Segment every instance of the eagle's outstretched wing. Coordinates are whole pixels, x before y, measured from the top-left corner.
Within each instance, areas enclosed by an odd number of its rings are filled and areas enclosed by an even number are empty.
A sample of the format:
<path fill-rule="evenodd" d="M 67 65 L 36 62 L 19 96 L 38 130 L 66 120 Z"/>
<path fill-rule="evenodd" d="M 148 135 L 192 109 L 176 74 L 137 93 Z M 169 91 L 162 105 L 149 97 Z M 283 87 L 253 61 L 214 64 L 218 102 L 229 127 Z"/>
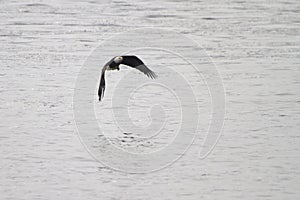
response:
<path fill-rule="evenodd" d="M 107 69 L 107 65 L 103 67 L 101 74 L 100 82 L 98 90 L 98 94 L 99 100 L 100 102 L 104 96 L 105 86 L 105 70 Z"/>
<path fill-rule="evenodd" d="M 153 79 L 157 78 L 157 75 L 146 66 L 137 56 L 133 56 L 129 55 L 130 56 L 122 56 L 123 59 L 121 63 L 120 64 L 128 65 L 129 66 L 137 69 L 142 72 L 149 77 Z"/>

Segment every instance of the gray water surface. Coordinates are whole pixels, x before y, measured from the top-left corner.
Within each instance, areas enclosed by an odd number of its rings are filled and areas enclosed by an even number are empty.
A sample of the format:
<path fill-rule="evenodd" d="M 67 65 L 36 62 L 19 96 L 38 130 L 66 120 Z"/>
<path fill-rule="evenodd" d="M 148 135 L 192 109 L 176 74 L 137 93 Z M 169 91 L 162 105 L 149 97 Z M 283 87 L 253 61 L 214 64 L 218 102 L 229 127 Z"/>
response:
<path fill-rule="evenodd" d="M 298 199 L 300 195 L 300 141 L 299 137 L 300 95 L 300 72 L 299 1 L 294 0 L 252 1 L 178 1 L 174 0 L 154 1 L 138 0 L 102 1 L 82 1 L 34 0 L 29 2 L 13 0 L 2 0 L 0 4 L 0 58 L 1 62 L 0 83 L 0 146 L 1 150 L 0 175 L 0 197 L 5 200 L 82 199 L 92 200 L 97 199 L 193 199 Z M 129 174 L 115 171 L 94 160 L 79 140 L 73 114 L 73 96 L 76 79 L 81 68 L 92 51 L 101 43 L 121 32 L 136 28 L 147 28 L 147 27 L 168 29 L 193 39 L 201 44 L 216 65 L 222 79 L 226 95 L 226 116 L 221 138 L 209 156 L 202 160 L 197 157 L 204 135 L 200 135 L 185 155 L 171 166 L 157 172 L 146 174 Z M 110 82 L 104 103 L 95 105 L 95 114 L 100 124 L 115 144 L 135 153 L 141 153 L 163 147 L 177 128 L 179 112 L 171 96 L 161 96 L 157 93 L 150 93 L 146 90 L 131 98 L 164 100 L 166 106 L 173 105 L 165 113 L 171 113 L 169 118 L 172 125 L 168 125 L 166 135 L 160 139 L 155 139 L 149 143 L 144 143 L 129 134 L 118 133 L 107 116 L 110 111 L 110 102 L 114 84 L 122 74 L 130 69 L 125 68 L 119 72 L 112 72 L 107 75 Z M 200 84 L 199 97 L 202 107 L 201 130 L 207 130 L 211 110 L 208 90 Z M 156 66 L 162 67 L 168 63 L 180 66 L 180 60 L 166 61 L 163 56 L 156 55 L 152 66 L 163 78 L 169 74 Z M 133 122 L 145 127 L 149 121 L 142 110 L 136 110 L 140 115 L 146 117 L 146 122 L 133 117 Z M 146 53 L 139 52 L 147 61 L 153 57 Z M 190 84 L 198 85 L 197 79 L 190 79 Z M 181 71 L 193 77 L 192 71 Z M 178 38 L 173 38 L 175 44 Z"/>

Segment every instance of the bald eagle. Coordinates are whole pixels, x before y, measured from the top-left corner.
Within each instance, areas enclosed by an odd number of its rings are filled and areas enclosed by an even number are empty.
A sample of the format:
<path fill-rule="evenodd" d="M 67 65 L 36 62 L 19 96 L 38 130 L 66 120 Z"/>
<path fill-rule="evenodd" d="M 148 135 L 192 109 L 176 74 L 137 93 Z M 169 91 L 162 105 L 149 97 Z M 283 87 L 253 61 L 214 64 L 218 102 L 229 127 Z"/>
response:
<path fill-rule="evenodd" d="M 107 63 L 106 63 L 102 69 L 99 87 L 98 92 L 99 101 L 101 101 L 102 100 L 104 96 L 105 86 L 105 71 L 108 70 L 120 70 L 119 65 L 121 64 L 129 66 L 134 68 L 142 72 L 150 78 L 154 79 L 157 78 L 157 75 L 152 71 L 144 64 L 142 60 L 140 60 L 137 56 L 131 55 L 126 55 L 124 56 L 117 56 L 113 58 Z"/>

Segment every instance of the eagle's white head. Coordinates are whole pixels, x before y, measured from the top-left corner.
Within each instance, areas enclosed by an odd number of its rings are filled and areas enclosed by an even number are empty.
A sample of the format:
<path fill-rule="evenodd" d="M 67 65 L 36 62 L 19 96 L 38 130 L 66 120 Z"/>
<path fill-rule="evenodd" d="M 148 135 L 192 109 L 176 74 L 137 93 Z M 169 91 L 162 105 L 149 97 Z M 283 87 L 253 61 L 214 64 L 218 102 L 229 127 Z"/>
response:
<path fill-rule="evenodd" d="M 123 59 L 123 57 L 119 56 L 118 56 L 114 58 L 114 62 L 119 63 L 121 63 Z"/>

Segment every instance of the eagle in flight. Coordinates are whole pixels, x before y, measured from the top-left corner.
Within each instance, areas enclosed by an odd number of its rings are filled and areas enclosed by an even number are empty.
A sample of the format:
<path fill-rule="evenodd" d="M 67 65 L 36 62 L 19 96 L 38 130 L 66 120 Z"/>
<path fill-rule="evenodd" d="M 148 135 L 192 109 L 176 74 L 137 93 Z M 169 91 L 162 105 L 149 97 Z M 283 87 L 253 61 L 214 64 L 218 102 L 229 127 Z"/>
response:
<path fill-rule="evenodd" d="M 142 72 L 150 78 L 154 79 L 157 78 L 157 75 L 152 71 L 144 64 L 142 60 L 140 60 L 137 56 L 131 55 L 126 55 L 124 56 L 117 56 L 113 58 L 107 63 L 106 63 L 102 69 L 99 88 L 98 91 L 99 102 L 100 101 L 102 100 L 104 96 L 105 86 L 105 71 L 108 70 L 120 70 L 119 65 L 121 64 L 129 66 L 134 68 Z"/>

